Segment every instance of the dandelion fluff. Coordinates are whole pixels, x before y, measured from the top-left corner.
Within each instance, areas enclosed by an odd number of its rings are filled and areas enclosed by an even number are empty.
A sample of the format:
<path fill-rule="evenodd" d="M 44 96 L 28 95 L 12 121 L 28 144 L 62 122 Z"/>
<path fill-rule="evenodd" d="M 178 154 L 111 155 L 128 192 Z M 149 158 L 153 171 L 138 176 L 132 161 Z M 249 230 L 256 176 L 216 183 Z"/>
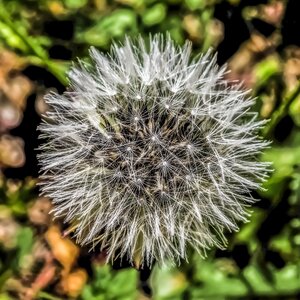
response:
<path fill-rule="evenodd" d="M 238 231 L 238 222 L 246 221 L 249 214 L 247 207 L 255 201 L 250 194 L 251 190 L 259 188 L 261 183 L 267 176 L 268 164 L 258 161 L 257 157 L 267 145 L 257 134 L 266 121 L 257 121 L 257 115 L 249 110 L 254 101 L 237 85 L 229 84 L 224 77 L 227 68 L 216 66 L 216 57 L 209 53 L 192 58 L 190 41 L 180 48 L 168 37 L 156 35 L 146 43 L 141 37 L 136 42 L 127 37 L 122 45 L 113 44 L 109 55 L 101 53 L 94 48 L 90 50 L 91 64 L 80 62 L 78 66 L 73 67 L 69 74 L 70 87 L 63 95 L 52 93 L 45 97 L 51 109 L 39 128 L 44 142 L 40 147 L 39 161 L 41 166 L 42 192 L 53 199 L 55 216 L 64 217 L 64 221 L 77 224 L 75 234 L 78 242 L 83 245 L 98 246 L 107 253 L 108 260 L 114 261 L 119 255 L 133 262 L 139 257 L 140 265 L 172 261 L 176 263 L 186 258 L 187 247 L 194 247 L 203 257 L 210 247 L 226 247 L 225 231 Z"/>

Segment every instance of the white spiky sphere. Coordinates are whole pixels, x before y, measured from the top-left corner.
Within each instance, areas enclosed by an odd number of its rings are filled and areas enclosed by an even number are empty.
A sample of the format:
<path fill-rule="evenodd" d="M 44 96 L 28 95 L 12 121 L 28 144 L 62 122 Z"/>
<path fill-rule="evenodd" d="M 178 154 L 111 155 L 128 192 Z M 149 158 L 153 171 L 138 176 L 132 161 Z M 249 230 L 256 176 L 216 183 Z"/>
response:
<path fill-rule="evenodd" d="M 70 88 L 62 95 L 51 93 L 45 97 L 50 107 L 46 120 L 40 125 L 41 137 L 47 140 L 40 147 L 39 159 L 42 172 L 41 176 L 43 193 L 53 199 L 55 216 L 63 216 L 66 222 L 76 223 L 76 239 L 82 244 L 100 245 L 106 252 L 109 260 L 125 256 L 133 262 L 139 255 L 141 264 L 151 265 L 154 260 L 163 263 L 170 260 L 176 262 L 186 257 L 187 246 L 191 246 L 204 255 L 206 250 L 213 246 L 222 247 L 226 244 L 224 230 L 238 230 L 237 222 L 246 221 L 248 214 L 246 207 L 254 201 L 249 194 L 252 189 L 257 189 L 266 176 L 268 164 L 257 161 L 257 155 L 268 145 L 256 135 L 265 122 L 256 120 L 256 113 L 249 112 L 253 101 L 238 85 L 228 84 L 224 78 L 225 67 L 219 68 L 216 64 L 216 57 L 208 53 L 191 59 L 191 43 L 187 42 L 183 47 L 176 46 L 169 37 L 157 35 L 149 38 L 148 45 L 141 37 L 136 43 L 127 37 L 123 45 L 113 44 L 110 54 L 104 54 L 91 47 L 91 64 L 81 62 L 69 72 Z"/>

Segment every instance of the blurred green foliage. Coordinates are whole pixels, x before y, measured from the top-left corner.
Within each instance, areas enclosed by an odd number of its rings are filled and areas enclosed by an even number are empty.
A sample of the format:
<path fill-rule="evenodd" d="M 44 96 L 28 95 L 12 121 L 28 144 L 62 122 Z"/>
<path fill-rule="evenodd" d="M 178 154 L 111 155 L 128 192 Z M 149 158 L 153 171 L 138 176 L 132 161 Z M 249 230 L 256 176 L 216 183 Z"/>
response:
<path fill-rule="evenodd" d="M 299 129 L 300 119 L 300 95 L 299 80 L 291 88 L 283 72 L 286 62 L 283 52 L 272 49 L 271 55 L 263 53 L 264 57 L 253 64 L 249 64 L 247 73 L 254 77 L 253 94 L 258 97 L 255 108 L 259 113 L 266 102 L 272 100 L 268 115 L 270 122 L 262 133 L 274 143 L 262 156 L 262 160 L 273 162 L 274 171 L 269 179 L 264 185 L 265 190 L 259 191 L 256 197 L 261 199 L 260 203 L 253 207 L 251 220 L 242 226 L 240 232 L 229 234 L 228 251 L 211 251 L 205 261 L 193 252 L 190 256 L 190 264 L 184 263 L 179 267 L 162 268 L 155 266 L 149 282 L 154 299 L 247 299 L 269 297 L 268 299 L 297 299 L 300 294 L 300 137 Z M 72 59 L 86 56 L 89 47 L 93 45 L 104 51 L 108 50 L 112 40 L 122 40 L 126 34 L 132 36 L 140 34 L 146 37 L 149 33 L 168 32 L 181 45 L 187 37 L 192 40 L 195 54 L 217 46 L 223 38 L 222 30 L 214 16 L 214 8 L 222 2 L 228 2 L 234 9 L 242 1 L 200 0 L 168 0 L 164 1 L 150 0 L 117 0 L 113 1 L 97 0 L 43 0 L 35 1 L 1 0 L 0 5 L 0 47 L 10 49 L 22 57 L 26 64 L 38 66 L 49 71 L 63 84 L 67 84 L 65 73 L 69 67 Z M 5 178 L 1 181 L 0 194 L 0 224 L 4 219 L 21 224 L 16 231 L 16 239 L 9 248 L 5 248 L 5 241 L 1 240 L 0 284 L 3 289 L 0 300 L 15 299 L 6 291 L 5 282 L 11 277 L 16 276 L 26 263 L 26 255 L 30 253 L 39 231 L 27 219 L 27 209 L 31 200 L 37 196 L 34 188 L 35 184 L 25 181 L 13 189 Z M 139 275 L 135 269 L 113 270 L 110 266 L 96 263 L 91 260 L 92 272 L 78 299 L 87 300 L 117 299 L 124 300 L 136 299 L 141 296 Z M 286 117 L 290 118 L 293 123 L 292 129 L 283 140 L 276 139 L 276 131 Z M 52 57 L 50 49 L 58 45 L 71 51 L 71 56 L 67 59 Z M 43 285 L 44 290 L 39 293 L 39 299 L 67 299 Z M 63 21 L 71 22 L 73 29 L 61 28 L 62 33 L 52 32 L 51 27 L 57 22 L 67 26 Z M 276 32 L 280 36 L 280 23 Z M 46 23 L 51 29 L 45 30 Z M 68 37 L 62 36 L 66 30 Z"/>
<path fill-rule="evenodd" d="M 117 271 L 112 271 L 109 265 L 105 265 L 103 266 L 99 266 L 94 268 L 94 276 L 92 279 L 91 283 L 86 285 L 83 290 L 82 295 L 82 300 L 115 300 L 113 299 L 128 300 L 135 299 L 137 295 L 137 282 L 138 276 L 137 272 L 133 269 L 129 269 Z"/>
<path fill-rule="evenodd" d="M 292 295 L 299 290 L 299 277 L 297 265 L 288 265 L 279 271 L 274 268 L 270 268 L 269 271 L 272 276 L 268 277 L 266 273 L 261 269 L 259 265 L 250 265 L 240 272 L 237 266 L 233 265 L 230 259 L 220 259 L 208 260 L 199 262 L 197 259 L 192 280 L 188 279 L 176 269 L 170 270 L 161 270 L 153 276 L 157 282 L 152 284 L 155 292 L 154 299 L 181 299 L 188 294 L 189 299 L 205 299 L 209 298 L 216 299 L 222 299 L 232 297 L 239 297 L 241 298 L 252 295 L 261 296 L 265 295 L 272 296 L 281 295 L 281 297 Z"/>

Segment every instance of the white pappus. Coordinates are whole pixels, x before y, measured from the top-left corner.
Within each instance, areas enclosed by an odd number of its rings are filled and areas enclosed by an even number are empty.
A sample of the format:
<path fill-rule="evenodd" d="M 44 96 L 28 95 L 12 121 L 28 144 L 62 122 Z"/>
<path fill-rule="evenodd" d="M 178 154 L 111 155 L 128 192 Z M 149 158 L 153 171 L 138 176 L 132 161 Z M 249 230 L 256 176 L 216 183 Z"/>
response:
<path fill-rule="evenodd" d="M 119 257 L 125 257 L 133 263 L 151 266 L 154 260 L 162 264 L 168 261 L 179 263 L 181 259 L 187 259 L 186 250 L 190 246 L 204 256 L 208 248 L 226 246 L 225 231 L 238 230 L 238 222 L 247 220 L 249 214 L 248 207 L 256 200 L 251 197 L 250 191 L 258 188 L 268 175 L 269 164 L 258 161 L 258 156 L 267 145 L 257 134 L 266 122 L 257 120 L 257 113 L 250 111 L 254 101 L 238 84 L 228 83 L 224 77 L 226 67 L 217 67 L 215 56 L 209 52 L 192 58 L 191 42 L 186 42 L 184 46 L 176 46 L 169 36 L 155 35 L 146 42 L 141 38 L 134 41 L 127 37 L 122 45 L 114 43 L 109 54 L 103 54 L 94 48 L 90 49 L 91 63 L 80 62 L 69 71 L 69 88 L 64 94 L 50 93 L 45 98 L 50 108 L 39 128 L 43 140 L 38 157 L 41 168 L 41 192 L 52 199 L 54 204 L 54 215 L 76 225 L 75 236 L 81 245 L 98 246 L 107 253 L 108 260 L 112 261 Z"/>

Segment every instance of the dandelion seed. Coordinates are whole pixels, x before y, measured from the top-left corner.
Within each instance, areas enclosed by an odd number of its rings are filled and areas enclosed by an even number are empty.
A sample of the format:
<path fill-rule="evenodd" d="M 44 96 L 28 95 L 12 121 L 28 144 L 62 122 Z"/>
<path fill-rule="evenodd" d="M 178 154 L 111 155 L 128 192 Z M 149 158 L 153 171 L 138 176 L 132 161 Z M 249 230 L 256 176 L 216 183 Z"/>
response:
<path fill-rule="evenodd" d="M 247 207 L 255 201 L 250 195 L 251 190 L 259 188 L 267 176 L 269 164 L 258 161 L 257 157 L 268 144 L 256 135 L 266 122 L 257 120 L 257 115 L 249 110 L 254 101 L 237 85 L 228 84 L 224 78 L 225 68 L 216 67 L 216 57 L 208 53 L 191 59 L 191 43 L 187 42 L 183 47 L 176 46 L 170 38 L 157 35 L 149 39 L 149 51 L 141 37 L 136 43 L 127 37 L 123 45 L 113 44 L 110 57 L 91 48 L 92 65 L 81 64 L 69 73 L 70 87 L 62 96 L 52 92 L 45 97 L 51 109 L 46 120 L 40 125 L 41 137 L 47 140 L 40 147 L 39 161 L 41 166 L 42 192 L 53 200 L 55 217 L 64 217 L 66 222 L 77 223 L 75 234 L 78 242 L 84 245 L 99 246 L 107 252 L 109 261 L 119 256 L 151 266 L 155 260 L 162 264 L 170 260 L 178 264 L 181 259 L 187 259 L 186 249 L 191 246 L 204 256 L 207 250 L 212 247 L 224 248 L 226 244 L 225 230 L 238 230 L 238 222 L 248 220 Z"/>

